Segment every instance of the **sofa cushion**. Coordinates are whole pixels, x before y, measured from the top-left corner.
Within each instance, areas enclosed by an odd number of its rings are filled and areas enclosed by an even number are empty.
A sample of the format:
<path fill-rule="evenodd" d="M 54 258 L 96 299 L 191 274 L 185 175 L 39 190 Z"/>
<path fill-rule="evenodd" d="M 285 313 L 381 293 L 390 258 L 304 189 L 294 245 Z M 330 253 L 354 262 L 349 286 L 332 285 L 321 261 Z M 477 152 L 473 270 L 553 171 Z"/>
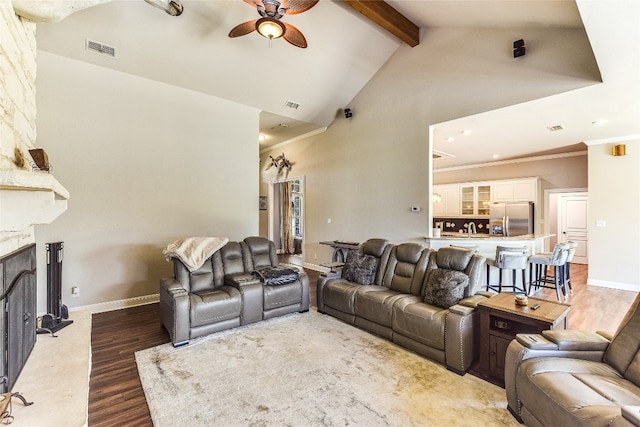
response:
<path fill-rule="evenodd" d="M 392 324 L 392 309 L 395 301 L 404 295 L 382 286 L 372 285 L 370 286 L 361 286 L 357 289 L 354 302 L 354 312 L 356 316 L 361 317 L 375 323 L 386 327 L 391 328 Z"/>
<path fill-rule="evenodd" d="M 392 327 L 393 331 L 435 349 L 444 350 L 445 346 L 445 327 L 448 310 L 428 304 L 424 303 L 420 297 L 411 295 L 400 298 L 393 306 L 393 322 Z"/>
<path fill-rule="evenodd" d="M 278 308 L 301 303 L 303 294 L 301 281 L 297 280 L 294 282 L 277 286 L 263 286 L 263 302 L 265 311 Z"/>
<path fill-rule="evenodd" d="M 242 300 L 240 292 L 236 289 L 230 286 L 222 286 L 216 290 L 195 292 L 189 294 L 190 302 L 190 327 L 195 327 L 207 325 L 239 317 L 241 312 L 242 304 Z"/>
<path fill-rule="evenodd" d="M 469 281 L 469 277 L 463 272 L 441 268 L 429 270 L 424 288 L 423 296 L 424 302 L 443 308 L 447 308 L 457 304 L 460 300 L 464 298 L 464 293 Z"/>
<path fill-rule="evenodd" d="M 445 247 L 438 249 L 436 255 L 436 263 L 439 268 L 463 271 L 466 269 L 474 253 L 474 251 L 468 248 L 456 247 Z"/>
<path fill-rule="evenodd" d="M 330 279 L 322 289 L 322 298 L 325 305 L 341 312 L 354 315 L 354 300 L 356 291 L 361 285 L 339 278 L 339 279 Z"/>
<path fill-rule="evenodd" d="M 342 278 L 348 281 L 364 285 L 371 285 L 374 281 L 377 264 L 377 260 L 374 256 L 365 254 L 355 250 L 351 250 L 348 254 L 345 264 L 342 271 Z"/>

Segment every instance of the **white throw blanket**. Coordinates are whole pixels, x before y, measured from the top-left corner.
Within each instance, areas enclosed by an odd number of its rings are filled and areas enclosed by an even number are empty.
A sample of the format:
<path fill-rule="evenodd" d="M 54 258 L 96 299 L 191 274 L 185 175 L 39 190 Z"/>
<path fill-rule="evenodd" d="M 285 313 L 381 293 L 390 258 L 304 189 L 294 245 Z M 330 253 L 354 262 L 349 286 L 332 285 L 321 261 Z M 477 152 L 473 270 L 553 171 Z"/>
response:
<path fill-rule="evenodd" d="M 163 254 L 168 262 L 173 258 L 178 258 L 187 268 L 191 272 L 195 271 L 203 265 L 205 261 L 213 255 L 219 249 L 226 245 L 229 239 L 225 237 L 190 237 L 177 240 L 171 243 L 163 250 Z"/>

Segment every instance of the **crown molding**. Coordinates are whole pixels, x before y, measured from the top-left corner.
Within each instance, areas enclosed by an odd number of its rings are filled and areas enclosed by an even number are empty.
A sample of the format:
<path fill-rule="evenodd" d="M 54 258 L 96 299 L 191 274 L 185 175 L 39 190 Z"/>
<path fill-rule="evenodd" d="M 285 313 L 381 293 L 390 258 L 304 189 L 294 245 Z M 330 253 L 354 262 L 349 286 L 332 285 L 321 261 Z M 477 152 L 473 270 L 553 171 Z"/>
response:
<path fill-rule="evenodd" d="M 474 164 L 470 165 L 457 166 L 444 168 L 438 168 L 434 169 L 434 172 L 445 172 L 479 168 L 490 167 L 513 164 L 556 159 L 581 156 L 586 156 L 589 151 L 583 150 L 579 151 L 540 156 L 536 156 L 507 160 Z"/>

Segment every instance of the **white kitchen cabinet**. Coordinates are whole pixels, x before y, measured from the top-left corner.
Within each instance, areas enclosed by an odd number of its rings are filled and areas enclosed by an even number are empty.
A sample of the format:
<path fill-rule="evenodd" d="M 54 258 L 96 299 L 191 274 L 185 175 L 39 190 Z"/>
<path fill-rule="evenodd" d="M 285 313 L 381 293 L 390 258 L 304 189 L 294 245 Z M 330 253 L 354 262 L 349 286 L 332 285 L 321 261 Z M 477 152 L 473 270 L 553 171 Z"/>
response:
<path fill-rule="evenodd" d="M 537 204 L 539 180 L 537 177 L 528 178 L 488 181 L 469 182 L 452 184 L 434 185 L 432 191 L 441 195 L 443 201 L 433 204 L 433 217 L 463 217 L 468 216 L 481 217 L 489 215 L 490 204 L 496 202 L 524 202 L 531 201 Z"/>
<path fill-rule="evenodd" d="M 538 185 L 538 178 L 527 178 L 525 179 L 512 180 L 492 181 L 492 197 L 493 202 L 516 202 L 537 201 Z"/>
<path fill-rule="evenodd" d="M 442 198 L 442 202 L 433 203 L 433 217 L 454 217 L 460 215 L 460 186 L 456 184 L 451 185 L 433 185 L 433 192 L 439 194 Z"/>
<path fill-rule="evenodd" d="M 461 203 L 460 209 L 461 215 L 484 216 L 489 216 L 489 206 L 491 202 L 491 187 L 490 183 L 469 183 L 460 185 Z"/>

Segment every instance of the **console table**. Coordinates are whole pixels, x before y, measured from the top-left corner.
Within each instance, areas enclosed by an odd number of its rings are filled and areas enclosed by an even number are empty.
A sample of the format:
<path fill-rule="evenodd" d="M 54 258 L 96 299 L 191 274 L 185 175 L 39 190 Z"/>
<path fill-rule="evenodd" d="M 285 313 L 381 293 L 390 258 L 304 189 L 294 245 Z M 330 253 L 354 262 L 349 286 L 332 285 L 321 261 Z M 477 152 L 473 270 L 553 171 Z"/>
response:
<path fill-rule="evenodd" d="M 345 263 L 347 255 L 349 250 L 356 249 L 356 251 L 359 247 L 359 242 L 352 242 L 337 240 L 332 241 L 322 241 L 318 243 L 325 245 L 331 246 L 334 250 L 332 257 L 332 263 Z"/>
<path fill-rule="evenodd" d="M 477 304 L 480 316 L 480 359 L 478 369 L 479 376 L 504 387 L 504 369 L 506 349 L 517 334 L 524 333 L 538 334 L 544 330 L 557 329 L 567 329 L 570 305 L 528 297 L 528 306 L 520 306 L 515 304 L 515 296 L 511 293 L 501 293 L 493 297 L 483 300 Z M 536 310 L 532 309 L 536 304 L 540 304 Z"/>

